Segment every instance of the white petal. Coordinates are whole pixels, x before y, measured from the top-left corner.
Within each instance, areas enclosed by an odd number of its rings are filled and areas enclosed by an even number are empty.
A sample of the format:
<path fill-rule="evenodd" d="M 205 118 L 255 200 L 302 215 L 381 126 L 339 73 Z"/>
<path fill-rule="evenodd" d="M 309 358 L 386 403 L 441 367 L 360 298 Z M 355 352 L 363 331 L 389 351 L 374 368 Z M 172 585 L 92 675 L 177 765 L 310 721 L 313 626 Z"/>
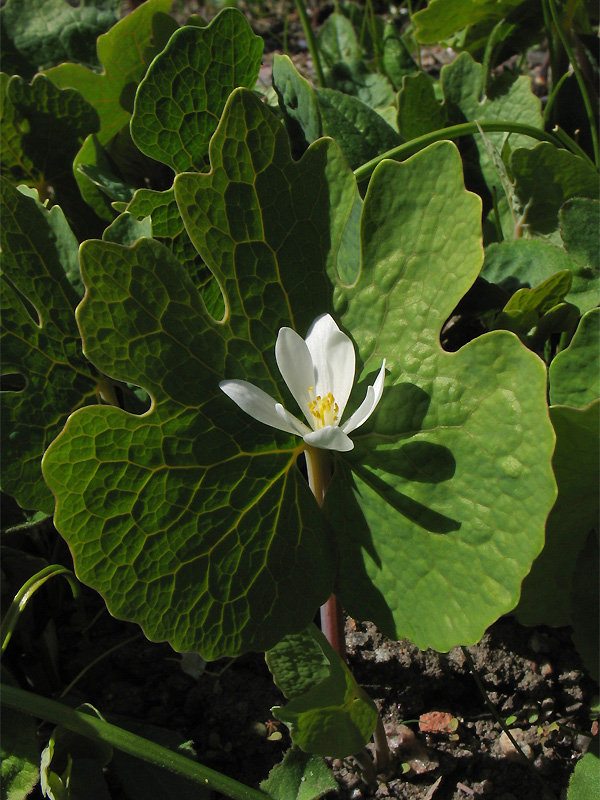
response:
<path fill-rule="evenodd" d="M 339 408 L 339 417 L 343 413 L 353 385 L 355 372 L 355 355 L 353 343 L 338 327 L 333 319 L 328 313 L 319 317 L 313 322 L 306 338 L 306 343 L 314 364 L 316 375 L 316 393 L 325 396 L 331 391 Z"/>
<path fill-rule="evenodd" d="M 306 443 L 318 448 L 345 452 L 353 449 L 354 444 L 350 438 L 337 426 L 326 426 L 309 433 L 303 437 Z"/>
<path fill-rule="evenodd" d="M 361 426 L 370 417 L 381 398 L 383 391 L 385 376 L 385 358 L 378 375 L 373 385 L 368 387 L 365 399 L 359 407 L 346 422 L 341 425 L 341 428 L 345 433 L 349 433 Z"/>
<path fill-rule="evenodd" d="M 290 425 L 298 435 L 303 437 L 311 432 L 311 429 L 296 417 L 286 410 L 282 405 L 278 403 L 275 408 L 277 413 L 284 422 Z"/>
<path fill-rule="evenodd" d="M 281 417 L 276 408 L 278 404 L 266 393 L 252 384 L 246 381 L 233 379 L 221 381 L 218 387 L 245 412 L 262 423 L 283 431 L 294 434 L 298 434 L 297 429 Z"/>
<path fill-rule="evenodd" d="M 285 327 L 280 329 L 277 339 L 275 351 L 276 359 L 279 369 L 289 389 L 302 411 L 310 422 L 312 416 L 309 411 L 308 404 L 311 399 L 308 388 L 314 387 L 316 378 L 312 359 L 305 341 L 292 329 Z"/>

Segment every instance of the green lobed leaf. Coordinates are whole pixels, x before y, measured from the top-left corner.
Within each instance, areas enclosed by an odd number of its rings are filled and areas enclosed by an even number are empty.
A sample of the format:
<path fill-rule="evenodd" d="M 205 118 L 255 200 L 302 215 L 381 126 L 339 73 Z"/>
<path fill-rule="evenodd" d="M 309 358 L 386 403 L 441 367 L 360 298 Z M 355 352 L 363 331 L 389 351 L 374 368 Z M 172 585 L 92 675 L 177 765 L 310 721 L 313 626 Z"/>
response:
<path fill-rule="evenodd" d="M 595 401 L 582 410 L 558 405 L 550 407 L 550 415 L 556 434 L 556 447 L 553 459 L 553 466 L 558 488 L 558 497 L 547 521 L 545 546 L 523 583 L 521 599 L 515 613 L 522 624 L 531 625 L 545 624 L 556 627 L 571 623 L 571 606 L 570 597 L 573 584 L 577 577 L 575 570 L 578 556 L 590 532 L 598 530 L 598 503 L 599 481 L 598 458 L 600 420 L 599 415 L 600 401 Z"/>
<path fill-rule="evenodd" d="M 559 224 L 560 232 L 565 248 L 575 260 L 594 274 L 597 281 L 600 271 L 600 252 L 598 248 L 597 234 L 600 227 L 600 201 L 595 199 L 576 197 L 567 202 L 559 209 Z"/>
<path fill-rule="evenodd" d="M 237 86 L 253 88 L 259 73 L 263 49 L 263 40 L 255 35 L 243 14 L 235 8 L 224 8 L 207 27 L 186 26 L 175 33 L 164 50 L 153 62 L 137 91 L 131 129 L 133 140 L 143 153 L 170 166 L 176 173 L 195 169 L 202 171 L 206 165 L 209 141 L 215 130 L 228 97 Z"/>
<path fill-rule="evenodd" d="M 341 62 L 345 62 L 361 58 L 362 53 L 351 22 L 345 15 L 333 12 L 320 27 L 318 33 L 319 50 L 329 67 Z"/>
<path fill-rule="evenodd" d="M 6 84 L 1 152 L 5 177 L 16 183 L 23 183 L 37 188 L 44 201 L 50 196 L 62 207 L 69 218 L 76 226 L 90 224 L 85 208 L 81 210 L 81 198 L 71 171 L 72 162 L 85 137 L 99 128 L 98 115 L 92 106 L 74 89 L 59 90 L 43 75 L 37 75 L 29 85 L 18 76 L 12 77 Z"/>
<path fill-rule="evenodd" d="M 293 681 L 292 674 L 298 672 L 301 682 L 289 693 L 292 699 L 283 707 L 276 706 L 271 709 L 274 716 L 288 725 L 293 741 L 306 752 L 336 758 L 344 758 L 360 751 L 374 732 L 378 716 L 377 707 L 360 687 L 341 658 L 333 649 L 322 632 L 312 625 L 305 631 L 295 636 L 293 642 L 286 639 L 270 651 L 267 660 L 270 669 L 274 669 L 274 677 L 277 684 L 281 679 L 288 690 Z M 304 691 L 313 664 L 317 669 L 310 687 Z M 326 660 L 326 677 L 322 677 L 324 664 L 316 652 L 315 643 Z M 280 668 L 284 677 L 280 678 Z M 300 662 L 300 666 L 291 662 Z"/>
<path fill-rule="evenodd" d="M 305 151 L 306 147 L 321 136 L 322 130 L 319 108 L 313 87 L 296 69 L 290 58 L 276 53 L 273 61 L 272 80 L 285 121 L 287 131 L 290 138 L 293 152 L 300 155 Z"/>
<path fill-rule="evenodd" d="M 600 285 L 597 275 L 577 262 L 562 249 L 546 241 L 526 239 L 518 239 L 490 244 L 485 251 L 485 261 L 480 275 L 491 283 L 495 283 L 512 293 L 522 288 L 533 288 L 558 272 L 570 270 L 573 275 L 573 282 L 566 298 L 584 312 L 597 305 L 600 300 Z"/>
<path fill-rule="evenodd" d="M 128 246 L 132 246 L 137 241 L 142 238 L 152 238 L 152 226 L 150 217 L 146 217 L 139 220 L 128 212 L 123 212 L 114 220 L 112 224 L 105 229 L 102 236 L 103 240 L 117 243 Z"/>
<path fill-rule="evenodd" d="M 44 450 L 61 429 L 70 412 L 85 404 L 97 402 L 99 380 L 96 372 L 83 358 L 80 351 L 80 339 L 73 312 L 79 299 L 65 272 L 68 264 L 63 245 L 49 219 L 50 215 L 31 197 L 27 197 L 3 180 L 1 185 L 3 222 L 1 237 L 3 254 L 2 369 L 4 375 L 21 375 L 25 382 L 24 388 L 3 392 L 2 436 L 3 464 L 3 489 L 15 497 L 23 508 L 52 512 L 54 506 L 52 497 L 42 478 L 40 463 Z"/>
<path fill-rule="evenodd" d="M 317 756 L 306 753 L 296 747 L 292 747 L 286 752 L 282 762 L 272 769 L 267 779 L 261 782 L 261 790 L 276 800 L 317 800 L 324 795 L 337 789 L 337 783 L 331 771 L 323 759 Z"/>
<path fill-rule="evenodd" d="M 487 122 L 492 121 L 516 121 L 543 129 L 543 122 L 540 99 L 533 94 L 529 77 L 512 75 L 504 73 L 496 78 L 486 90 L 484 66 L 478 63 L 467 53 L 461 53 L 452 63 L 442 68 L 440 80 L 444 98 L 444 105 L 449 124 L 456 124 L 467 121 Z M 501 177 L 498 173 L 490 147 L 501 153 L 507 139 L 512 148 L 520 148 L 519 152 L 530 152 L 526 149 L 536 143 L 527 136 L 503 133 L 486 133 L 486 140 L 481 136 L 475 137 L 479 166 L 490 191 L 495 187 L 500 197 L 503 193 Z"/>
<path fill-rule="evenodd" d="M 330 661 L 312 628 L 308 628 L 298 633 L 286 636 L 265 654 L 266 662 L 273 676 L 274 681 L 285 697 L 290 699 L 305 694 L 308 690 L 328 677 L 330 673 Z"/>
<path fill-rule="evenodd" d="M 424 74 L 419 72 L 418 66 L 412 57 L 397 28 L 393 23 L 389 22 L 385 25 L 382 44 L 383 46 L 382 63 L 386 74 L 396 89 L 401 89 L 403 79 L 406 75 L 415 74 Z"/>
<path fill-rule="evenodd" d="M 164 192 L 142 189 L 138 190 L 126 210 L 138 220 L 151 216 L 153 237 L 167 246 L 184 267 L 201 294 L 209 314 L 216 319 L 222 318 L 225 311 L 221 290 L 217 281 L 194 247 L 187 233 L 175 199 L 174 189 L 172 188 Z"/>
<path fill-rule="evenodd" d="M 430 0 L 429 5 L 412 16 L 413 22 L 416 26 L 415 36 L 419 42 L 426 44 L 436 43 L 467 27 L 472 26 L 483 21 L 488 21 L 492 24 L 501 19 L 511 10 L 524 0 Z"/>
<path fill-rule="evenodd" d="M 73 162 L 73 171 L 82 197 L 101 219 L 110 222 L 114 220 L 115 213 L 111 203 L 115 201 L 127 202 L 132 198 L 135 188 L 117 173 L 117 168 L 106 149 L 101 145 L 96 135 L 91 133 L 84 141 Z"/>
<path fill-rule="evenodd" d="M 354 203 L 356 183 L 333 140 L 317 141 L 299 162 L 292 161 L 285 132 L 274 114 L 246 89 L 232 93 L 210 147 L 211 173 L 178 175 L 174 189 L 188 233 L 219 282 L 225 301 L 225 315 L 218 324 L 207 314 L 194 284 L 170 252 L 156 241 L 140 240 L 132 249 L 105 242 L 86 242 L 81 249 L 81 269 L 88 292 L 77 313 L 86 356 L 110 377 L 142 386 L 152 397 L 152 409 L 139 418 L 115 408 L 88 408 L 74 414 L 44 457 L 44 474 L 57 498 L 55 525 L 71 546 L 78 576 L 103 594 L 113 615 L 138 621 L 150 639 L 168 639 L 177 650 L 200 652 L 207 660 L 252 649 L 266 650 L 288 633 L 303 629 L 331 592 L 335 557 L 330 530 L 295 463 L 302 446 L 292 437 L 265 427 L 238 410 L 217 386 L 222 378 L 246 378 L 280 398 L 274 346 L 279 327 L 290 324 L 302 331 L 329 306 L 331 291 L 325 276 L 325 264 L 332 263 Z"/>
<path fill-rule="evenodd" d="M 458 643 L 476 642 L 492 621 L 516 605 L 522 580 L 543 544 L 544 522 L 556 495 L 551 463 L 554 437 L 546 406 L 546 373 L 543 363 L 511 334 L 497 331 L 472 341 L 453 354 L 443 351 L 438 340 L 443 323 L 478 275 L 482 259 L 479 199 L 464 190 L 461 159 L 454 145 L 442 141 L 401 164 L 389 161 L 378 166 L 371 179 L 362 214 L 362 271 L 354 286 L 337 286 L 334 307 L 359 348 L 365 381 L 387 359 L 386 387 L 375 415 L 354 435 L 355 449 L 337 460 L 334 478 L 325 499 L 324 510 L 336 531 L 346 531 L 336 590 L 349 615 L 373 620 L 390 638 L 408 637 L 420 647 L 447 650 Z"/>
<path fill-rule="evenodd" d="M 171 6 L 171 0 L 148 0 L 121 20 L 106 33 L 97 38 L 97 57 L 103 68 L 102 72 L 93 71 L 80 64 L 64 63 L 46 70 L 44 74 L 59 88 L 76 88 L 96 110 L 100 119 L 99 142 L 104 145 L 129 122 L 133 106 L 135 91 L 152 59 L 161 48 L 160 36 L 156 35 L 153 26 L 156 16 L 168 12 Z"/>
<path fill-rule="evenodd" d="M 593 166 L 580 157 L 565 150 L 559 149 L 548 143 L 543 142 L 531 149 L 518 148 L 511 155 L 511 168 L 514 176 L 516 192 L 523 205 L 527 206 L 526 223 L 531 231 L 540 234 L 550 234 L 557 230 L 559 210 L 564 203 L 574 197 L 579 197 L 596 199 L 598 194 L 598 176 Z"/>
<path fill-rule="evenodd" d="M 554 358 L 549 368 L 550 402 L 555 405 L 566 405 L 577 408 L 584 408 L 600 396 L 600 352 L 598 345 L 600 338 L 600 309 L 592 309 L 583 316 L 569 346 Z"/>
<path fill-rule="evenodd" d="M 351 168 L 355 169 L 380 154 L 401 144 L 403 140 L 397 132 L 375 111 L 357 98 L 332 89 L 316 89 L 315 92 L 322 122 L 323 135 L 333 137 L 341 148 Z"/>
<path fill-rule="evenodd" d="M 96 38 L 118 22 L 119 0 L 96 0 L 92 3 L 83 1 L 75 7 L 64 0 L 9 0 L 0 12 L 0 24 L 15 53 L 31 65 L 31 70 L 25 77 L 31 77 L 35 72 L 65 61 L 81 62 L 90 65 L 97 65 L 95 49 Z M 3 68 L 14 72 L 12 59 L 3 57 Z"/>
<path fill-rule="evenodd" d="M 446 109 L 436 98 L 433 80 L 422 71 L 414 75 L 406 75 L 403 79 L 397 99 L 398 107 L 397 123 L 399 132 L 407 141 L 425 134 L 441 129 L 446 126 Z"/>

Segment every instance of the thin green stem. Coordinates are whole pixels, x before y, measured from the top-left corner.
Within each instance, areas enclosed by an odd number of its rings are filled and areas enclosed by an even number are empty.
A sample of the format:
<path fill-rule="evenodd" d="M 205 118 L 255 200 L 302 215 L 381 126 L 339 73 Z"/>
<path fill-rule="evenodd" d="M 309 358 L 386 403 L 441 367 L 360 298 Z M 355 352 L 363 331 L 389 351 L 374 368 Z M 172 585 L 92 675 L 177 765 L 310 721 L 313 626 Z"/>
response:
<path fill-rule="evenodd" d="M 495 720 L 509 739 L 522 761 L 530 770 L 535 777 L 539 784 L 545 788 L 545 784 L 538 774 L 514 737 L 487 694 L 486 690 L 476 669 L 472 658 L 466 647 L 461 647 L 471 673 L 486 704 Z"/>
<path fill-rule="evenodd" d="M 558 95 L 559 91 L 566 79 L 570 76 L 570 72 L 565 72 L 557 83 L 553 87 L 546 104 L 543 115 L 544 123 L 549 123 L 553 109 L 554 103 Z"/>
<path fill-rule="evenodd" d="M 295 0 L 295 2 L 306 39 L 313 63 L 318 83 L 321 87 L 325 87 L 326 83 L 321 63 L 318 45 L 309 19 L 304 0 Z"/>
<path fill-rule="evenodd" d="M 307 445 L 305 453 L 309 486 L 319 505 L 322 505 L 331 477 L 331 461 L 329 451 Z M 325 604 L 320 608 L 321 628 L 328 641 L 341 658 L 346 662 L 346 650 L 343 609 L 336 596 L 332 594 Z"/>
<path fill-rule="evenodd" d="M 547 0 L 549 9 L 559 38 L 567 55 L 578 83 L 588 118 L 592 139 L 595 166 L 600 167 L 600 157 L 598 137 L 598 132 L 596 122 L 596 114 L 592 105 L 592 101 L 583 76 L 578 63 L 559 18 L 554 0 Z"/>
<path fill-rule="evenodd" d="M 72 571 L 60 565 L 50 565 L 34 575 L 23 584 L 15 596 L 7 612 L 0 628 L 1 651 L 3 655 L 18 621 L 19 616 L 33 595 L 46 581 L 55 576 L 63 575 L 68 580 L 75 598 L 78 594 L 78 583 Z"/>
<path fill-rule="evenodd" d="M 57 702 L 2 683 L 1 690 L 3 705 L 64 727 L 90 739 L 107 743 L 121 751 L 212 789 L 236 800 L 264 800 L 270 796 L 254 789 L 153 742 L 109 723 L 77 711 Z"/>
<path fill-rule="evenodd" d="M 114 652 L 132 642 L 140 638 L 144 635 L 140 632 L 119 643 L 108 650 L 103 652 L 95 659 L 83 668 L 59 695 L 60 698 L 64 698 L 85 674 L 96 665 Z"/>
<path fill-rule="evenodd" d="M 515 133 L 528 136 L 539 141 L 546 141 L 560 148 L 561 144 L 560 139 L 554 135 L 529 125 L 513 122 L 494 121 L 478 122 L 463 123 L 438 130 L 413 139 L 380 155 L 357 168 L 354 173 L 358 182 L 367 179 L 379 163 L 385 159 L 391 159 L 401 161 L 413 155 L 431 144 L 439 141 L 458 138 L 462 136 L 475 135 L 479 133 L 478 125 L 483 132 L 500 132 Z"/>
<path fill-rule="evenodd" d="M 559 139 L 566 149 L 569 149 L 572 153 L 581 157 L 594 169 L 596 168 L 594 163 L 588 155 L 579 144 L 575 141 L 562 129 L 558 126 L 555 126 L 552 133 Z"/>

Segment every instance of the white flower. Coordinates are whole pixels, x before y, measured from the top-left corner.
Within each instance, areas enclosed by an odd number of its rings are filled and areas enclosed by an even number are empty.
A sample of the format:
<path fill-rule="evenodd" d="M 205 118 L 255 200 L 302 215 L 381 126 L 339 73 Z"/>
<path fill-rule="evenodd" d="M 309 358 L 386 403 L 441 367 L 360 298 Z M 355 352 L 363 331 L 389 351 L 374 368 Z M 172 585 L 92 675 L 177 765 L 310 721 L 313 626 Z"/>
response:
<path fill-rule="evenodd" d="M 340 426 L 340 422 L 353 386 L 355 373 L 355 354 L 352 342 L 338 327 L 330 315 L 324 314 L 316 319 L 311 326 L 305 340 L 290 328 L 285 327 L 279 330 L 275 351 L 278 367 L 289 389 L 308 421 L 307 425 L 289 412 L 266 393 L 247 381 L 239 380 L 224 380 L 218 385 L 241 409 L 256 419 L 274 428 L 301 436 L 307 444 L 319 448 L 340 451 L 349 451 L 355 446 L 348 435 L 364 423 L 373 412 L 382 395 L 385 376 L 385 358 L 373 386 L 368 387 L 365 399 L 356 411 Z"/>

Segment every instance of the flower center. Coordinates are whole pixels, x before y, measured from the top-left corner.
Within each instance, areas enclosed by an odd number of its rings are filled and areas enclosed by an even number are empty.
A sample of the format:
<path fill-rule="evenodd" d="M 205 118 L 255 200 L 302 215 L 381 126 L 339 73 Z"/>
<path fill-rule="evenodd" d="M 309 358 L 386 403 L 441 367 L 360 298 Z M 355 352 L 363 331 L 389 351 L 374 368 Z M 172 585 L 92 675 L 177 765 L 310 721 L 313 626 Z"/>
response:
<path fill-rule="evenodd" d="M 326 426 L 332 426 L 337 423 L 339 414 L 339 407 L 335 400 L 334 395 L 330 392 L 324 396 L 318 395 L 314 398 L 314 387 L 310 386 L 308 390 L 311 401 L 308 403 L 309 409 L 316 421 L 316 429 L 322 428 Z"/>

